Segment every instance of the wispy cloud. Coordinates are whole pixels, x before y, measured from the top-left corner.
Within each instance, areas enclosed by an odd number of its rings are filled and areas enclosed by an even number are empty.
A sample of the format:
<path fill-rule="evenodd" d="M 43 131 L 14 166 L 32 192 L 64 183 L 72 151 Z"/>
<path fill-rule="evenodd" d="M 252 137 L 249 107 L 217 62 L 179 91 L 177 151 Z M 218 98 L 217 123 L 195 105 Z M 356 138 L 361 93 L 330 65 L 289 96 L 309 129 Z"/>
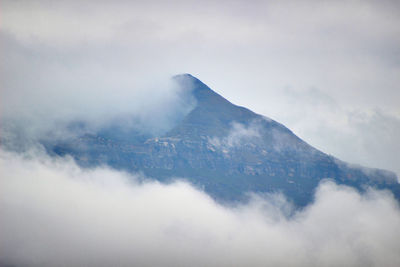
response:
<path fill-rule="evenodd" d="M 226 151 L 230 150 L 229 149 L 242 146 L 244 144 L 252 144 L 256 140 L 261 137 L 259 121 L 255 120 L 246 125 L 237 122 L 233 122 L 227 136 L 223 137 L 208 137 L 208 141 L 211 146 L 215 149 Z"/>

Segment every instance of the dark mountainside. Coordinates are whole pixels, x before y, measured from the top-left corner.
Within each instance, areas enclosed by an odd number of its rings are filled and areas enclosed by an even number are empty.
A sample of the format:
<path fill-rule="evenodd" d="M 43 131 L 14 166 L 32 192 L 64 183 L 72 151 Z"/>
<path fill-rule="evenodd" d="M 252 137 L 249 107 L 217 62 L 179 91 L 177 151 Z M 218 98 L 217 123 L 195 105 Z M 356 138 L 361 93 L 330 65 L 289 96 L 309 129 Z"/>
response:
<path fill-rule="evenodd" d="M 391 190 L 398 200 L 400 196 L 400 186 L 394 173 L 384 170 L 352 166 L 320 151 L 307 144 L 282 125 L 272 120 L 257 114 L 245 108 L 234 105 L 212 90 L 196 78 L 187 73 L 173 77 L 183 89 L 192 93 L 197 102 L 196 106 L 169 131 L 157 137 L 143 134 L 133 130 L 128 132 L 116 127 L 111 127 L 94 134 L 83 134 L 76 139 L 45 145 L 49 153 L 60 155 L 71 154 L 80 165 L 89 167 L 106 164 L 116 169 L 126 170 L 130 172 L 141 172 L 149 177 L 166 182 L 177 177 L 183 178 L 198 186 L 219 201 L 228 202 L 246 200 L 246 192 L 282 192 L 298 206 L 303 206 L 312 201 L 314 190 L 322 179 L 327 178 L 333 179 L 336 183 L 348 185 L 363 190 L 367 186 Z"/>

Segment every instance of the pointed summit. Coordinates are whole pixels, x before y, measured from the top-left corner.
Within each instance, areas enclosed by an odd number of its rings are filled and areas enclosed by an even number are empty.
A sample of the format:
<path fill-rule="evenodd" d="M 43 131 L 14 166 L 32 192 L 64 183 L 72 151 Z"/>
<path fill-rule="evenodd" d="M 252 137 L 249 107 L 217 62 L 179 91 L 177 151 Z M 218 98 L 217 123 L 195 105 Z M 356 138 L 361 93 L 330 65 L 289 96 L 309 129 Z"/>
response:
<path fill-rule="evenodd" d="M 181 88 L 185 90 L 189 90 L 197 101 L 196 106 L 186 117 L 183 122 L 169 132 L 167 135 L 176 135 L 181 136 L 190 134 L 190 136 L 217 136 L 225 133 L 230 129 L 231 123 L 235 122 L 239 123 L 248 124 L 248 122 L 261 116 L 245 108 L 233 104 L 223 97 L 211 89 L 205 84 L 195 77 L 189 74 L 181 74 L 173 77 L 178 83 Z"/>
<path fill-rule="evenodd" d="M 233 104 L 210 88 L 198 79 L 189 74 L 181 74 L 173 77 L 182 88 L 183 93 L 192 95 L 196 102 L 192 110 L 169 131 L 159 136 L 144 138 L 136 133 L 128 136 L 123 141 L 117 136 L 127 136 L 123 129 L 112 127 L 108 129 L 112 132 L 105 137 L 101 132 L 95 134 L 91 133 L 65 143 L 60 143 L 48 148 L 53 154 L 71 154 L 78 163 L 84 166 L 107 164 L 112 167 L 136 173 L 141 171 L 147 176 L 162 181 L 167 181 L 174 177 L 184 177 L 202 188 L 217 200 L 228 201 L 244 200 L 247 192 L 281 192 L 297 205 L 304 206 L 312 201 L 314 190 L 322 179 L 329 178 L 340 184 L 344 184 L 362 190 L 369 186 L 391 190 L 400 201 L 400 186 L 394 173 L 383 170 L 352 166 L 320 151 L 303 141 L 282 124 L 239 106 Z"/>
<path fill-rule="evenodd" d="M 192 75 L 188 73 L 181 73 L 183 74 L 178 74 L 173 76 L 172 78 L 178 82 L 178 83 L 183 85 L 186 84 L 201 84 L 208 88 L 210 91 L 211 89 L 209 88 L 197 78 Z"/>
<path fill-rule="evenodd" d="M 224 104 L 231 104 L 230 102 L 214 91 L 201 81 L 197 78 L 190 74 L 186 73 L 185 74 L 181 74 L 173 76 L 173 78 L 178 84 L 182 89 L 190 90 L 197 101 L 204 104 L 208 103 L 209 104 L 215 104 L 219 105 Z"/>

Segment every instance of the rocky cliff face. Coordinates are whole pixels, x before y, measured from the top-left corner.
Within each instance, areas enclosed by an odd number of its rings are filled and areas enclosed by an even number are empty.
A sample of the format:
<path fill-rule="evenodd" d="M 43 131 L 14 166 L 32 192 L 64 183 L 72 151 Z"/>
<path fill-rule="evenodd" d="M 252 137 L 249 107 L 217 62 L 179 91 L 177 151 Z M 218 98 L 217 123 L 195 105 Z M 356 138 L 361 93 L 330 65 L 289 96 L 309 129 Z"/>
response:
<path fill-rule="evenodd" d="M 80 165 L 87 166 L 105 164 L 118 169 L 122 169 L 132 172 L 142 172 L 150 177 L 163 181 L 176 177 L 184 178 L 199 186 L 218 200 L 227 201 L 244 200 L 246 192 L 282 192 L 298 205 L 302 206 L 312 200 L 312 193 L 321 179 L 328 178 L 334 179 L 338 183 L 353 186 L 361 190 L 367 185 L 390 189 L 399 199 L 400 189 L 396 175 L 390 171 L 351 166 L 310 146 L 295 135 L 287 128 L 275 121 L 257 114 L 245 108 L 234 105 L 213 91 L 199 80 L 188 74 L 174 76 L 179 85 L 194 97 L 196 105 L 186 116 L 167 132 L 157 137 L 142 135 L 135 132 L 126 133 L 123 142 L 119 137 L 118 129 L 106 129 L 95 134 L 84 134 L 79 138 L 65 142 L 46 145 L 49 151 L 58 155 L 71 154 Z"/>

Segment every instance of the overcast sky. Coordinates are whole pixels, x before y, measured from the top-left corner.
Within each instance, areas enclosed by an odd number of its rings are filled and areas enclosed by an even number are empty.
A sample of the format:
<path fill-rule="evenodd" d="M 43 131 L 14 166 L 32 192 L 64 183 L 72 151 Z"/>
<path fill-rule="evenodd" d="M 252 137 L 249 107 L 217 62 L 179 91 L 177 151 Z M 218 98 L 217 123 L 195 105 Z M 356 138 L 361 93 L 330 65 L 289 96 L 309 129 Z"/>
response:
<path fill-rule="evenodd" d="M 386 168 L 400 173 L 400 89 L 400 6 L 398 1 L 159 1 L 9 1 L 1 0 L 0 4 L 1 16 L 0 30 L 1 52 L 0 56 L 1 102 L 3 114 L 42 114 L 38 117 L 73 114 L 124 112 L 141 109 L 173 98 L 164 82 L 168 76 L 184 72 L 193 74 L 232 102 L 249 108 L 284 124 L 306 141 L 327 153 L 348 161 L 374 167 Z"/>
<path fill-rule="evenodd" d="M 400 174 L 400 7 L 400 1 L 188 1 L 38 1 L 0 0 L 0 126 L 10 125 L 36 137 L 57 126 L 59 122 L 75 119 L 90 121 L 94 127 L 110 122 L 117 116 L 138 116 L 153 130 L 168 127 L 176 114 L 184 114 L 191 108 L 168 77 L 180 73 L 191 73 L 232 102 L 281 122 L 313 146 L 349 162 L 393 170 Z M 139 182 L 143 177 L 104 168 L 82 169 L 69 158 L 52 158 L 37 149 L 17 154 L 0 149 L 0 265 L 11 266 L 270 266 L 399 266 L 400 214 L 399 204 L 389 192 L 369 189 L 363 195 L 350 188 L 325 181 L 318 187 L 314 203 L 296 213 L 282 195 L 252 195 L 250 203 L 227 207 L 215 202 L 203 192 L 184 182 L 175 182 L 167 185 L 154 182 Z M 238 133 L 217 141 L 226 146 L 234 145 L 243 134 L 257 137 L 257 131 L 233 124 Z"/>

